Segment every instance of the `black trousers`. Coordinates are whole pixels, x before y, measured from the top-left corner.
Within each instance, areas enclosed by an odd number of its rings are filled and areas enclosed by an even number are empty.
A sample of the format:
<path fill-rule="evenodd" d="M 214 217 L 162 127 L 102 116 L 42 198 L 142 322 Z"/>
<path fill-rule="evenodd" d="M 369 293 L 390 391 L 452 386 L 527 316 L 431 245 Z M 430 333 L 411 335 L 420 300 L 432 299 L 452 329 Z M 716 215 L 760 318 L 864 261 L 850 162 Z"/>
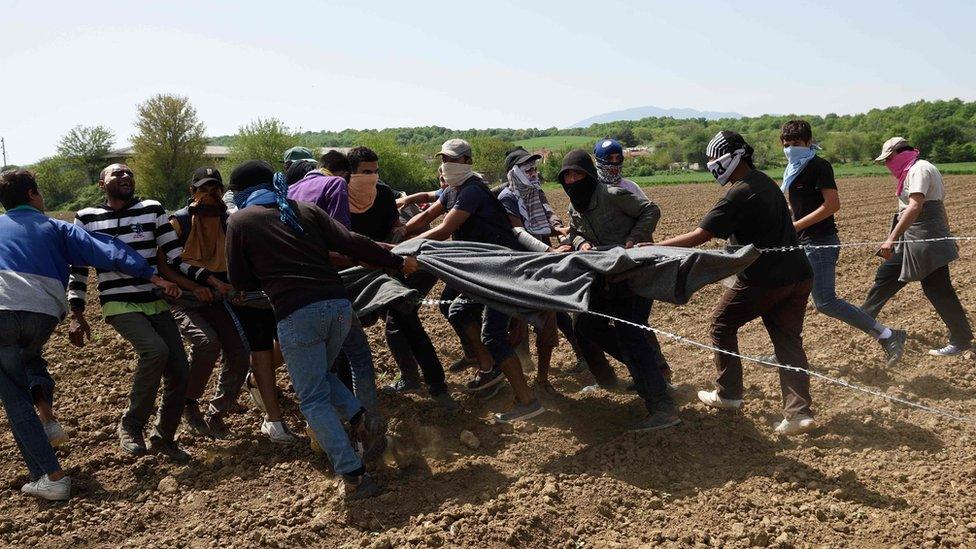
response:
<path fill-rule="evenodd" d="M 952 344 L 965 347 L 970 345 L 973 339 L 972 328 L 951 281 L 948 264 L 934 271 L 920 281 L 923 292 L 949 330 L 949 340 Z M 876 272 L 874 283 L 861 307 L 871 318 L 876 318 L 886 303 L 908 283 L 897 280 L 901 273 L 902 253 L 895 253 L 879 266 Z"/>
<path fill-rule="evenodd" d="M 644 399 L 647 408 L 652 414 L 655 410 L 674 408 L 673 400 L 668 394 L 665 379 L 655 357 L 655 350 L 652 346 L 645 330 L 625 323 L 615 323 L 611 326 L 611 320 L 589 314 L 580 314 L 576 321 L 575 332 L 586 359 L 590 364 L 591 356 L 597 361 L 594 351 L 599 350 L 600 358 L 604 351 L 624 363 L 632 377 L 639 395 Z M 636 295 L 623 282 L 601 286 L 595 283 L 590 305 L 592 310 L 645 326 L 652 307 L 652 301 Z"/>

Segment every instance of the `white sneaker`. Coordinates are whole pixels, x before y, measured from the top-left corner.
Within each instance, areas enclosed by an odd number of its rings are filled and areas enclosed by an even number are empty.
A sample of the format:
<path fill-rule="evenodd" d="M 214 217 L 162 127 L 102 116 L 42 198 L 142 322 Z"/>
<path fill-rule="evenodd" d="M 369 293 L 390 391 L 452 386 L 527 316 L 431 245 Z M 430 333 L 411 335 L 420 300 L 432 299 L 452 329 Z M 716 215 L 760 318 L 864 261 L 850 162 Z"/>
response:
<path fill-rule="evenodd" d="M 59 422 L 53 420 L 43 424 L 44 429 L 50 444 L 55 448 L 60 447 L 68 441 L 68 437 Z"/>
<path fill-rule="evenodd" d="M 816 426 L 814 419 L 808 416 L 798 416 L 791 420 L 785 419 L 775 427 L 775 433 L 785 436 L 790 436 L 805 433 L 815 428 Z"/>
<path fill-rule="evenodd" d="M 283 421 L 268 421 L 264 420 L 261 427 L 261 432 L 269 437 L 272 442 L 280 444 L 290 444 L 298 442 L 297 437 L 291 433 Z"/>
<path fill-rule="evenodd" d="M 706 391 L 698 391 L 697 396 L 701 402 L 710 407 L 722 409 L 740 409 L 744 400 L 741 399 L 727 399 L 719 396 L 717 390 L 710 391 Z"/>
<path fill-rule="evenodd" d="M 52 482 L 46 474 L 36 481 L 25 484 L 21 490 L 24 493 L 28 494 L 51 501 L 64 501 L 70 499 L 70 490 L 71 484 L 70 477 L 65 476 L 60 480 Z"/>

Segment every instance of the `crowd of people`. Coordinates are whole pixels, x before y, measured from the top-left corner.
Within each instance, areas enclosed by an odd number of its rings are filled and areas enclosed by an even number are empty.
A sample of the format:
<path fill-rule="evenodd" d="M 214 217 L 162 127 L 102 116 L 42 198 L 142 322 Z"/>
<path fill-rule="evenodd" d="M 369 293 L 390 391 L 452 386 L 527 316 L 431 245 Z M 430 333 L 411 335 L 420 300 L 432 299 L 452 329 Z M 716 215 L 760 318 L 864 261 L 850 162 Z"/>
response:
<path fill-rule="evenodd" d="M 259 430 L 276 444 L 298 443 L 279 402 L 276 372 L 284 364 L 294 389 L 310 443 L 326 455 L 349 500 L 373 496 L 381 489 L 367 471 L 386 449 L 386 425 L 376 392 L 403 394 L 424 390 L 445 413 L 463 413 L 446 382 L 445 369 L 418 313 L 418 300 L 396 300 L 371 318 L 385 321 L 384 339 L 401 374 L 393 384 L 378 389 L 370 343 L 342 270 L 359 265 L 381 271 L 424 298 L 439 281 L 413 258 L 391 252 L 395 244 L 411 239 L 467 241 L 538 253 L 586 253 L 590 250 L 655 245 L 693 248 L 718 237 L 733 245 L 783 249 L 763 254 L 740 274 L 713 309 L 710 333 L 712 346 L 738 353 L 738 328 L 759 317 L 764 322 L 774 354 L 768 360 L 808 369 L 801 333 L 810 294 L 816 309 L 877 339 L 891 367 L 902 357 L 907 333 L 876 320 L 884 304 L 908 283 L 917 280 L 949 330 L 949 344 L 929 353 L 948 357 L 970 349 L 973 331 L 950 280 L 948 264 L 959 256 L 948 229 L 943 178 L 906 140 L 896 137 L 885 142 L 878 158 L 894 176 L 898 212 L 878 255 L 884 260 L 861 308 L 835 295 L 839 242 L 834 216 L 842 208 L 831 164 L 819 156 L 809 123 L 795 119 L 782 126 L 781 139 L 788 162 L 781 186 L 753 165 L 753 149 L 738 132 L 722 131 L 707 145 L 708 169 L 727 192 L 690 232 L 654 242 L 661 209 L 633 182 L 621 176 L 625 150 L 615 139 L 599 139 L 592 153 L 576 149 L 565 156 L 557 180 L 570 202 L 565 220 L 554 210 L 541 184 L 537 155 L 518 147 L 504 157 L 505 181 L 492 189 L 473 168 L 473 152 L 466 140 L 450 139 L 438 150 L 440 190 L 406 195 L 381 182 L 382 158 L 365 146 L 317 157 L 305 147 L 288 149 L 280 169 L 257 159 L 235 166 L 227 181 L 215 167 L 200 167 L 191 176 L 187 206 L 169 214 L 159 202 L 136 195 L 136 175 L 125 164 L 111 164 L 99 174 L 105 202 L 77 211 L 73 225 L 47 217 L 34 174 L 26 170 L 4 172 L 0 186 L 0 320 L 0 393 L 11 430 L 32 478 L 22 491 L 51 501 L 70 498 L 70 483 L 54 450 L 69 438 L 56 418 L 53 382 L 42 349 L 66 315 L 70 342 L 82 348 L 92 336 L 85 314 L 91 266 L 96 269 L 100 314 L 138 356 L 128 400 L 117 427 L 118 446 L 128 455 L 161 454 L 179 463 L 192 459 L 176 439 L 180 427 L 199 437 L 227 438 L 226 419 L 244 390 L 263 415 Z M 507 385 L 514 395 L 511 407 L 493 418 L 499 422 L 521 422 L 545 413 L 538 391 L 555 392 L 548 375 L 561 333 L 577 356 L 576 373 L 590 372 L 595 383 L 582 390 L 636 391 L 649 412 L 632 430 L 661 430 L 680 424 L 670 367 L 653 332 L 645 329 L 654 304 L 624 282 L 606 279 L 594 284 L 588 309 L 611 317 L 543 310 L 532 324 L 537 357 L 534 388 L 522 368 L 531 360 L 529 324 L 444 285 L 438 300 L 464 355 L 447 370 L 472 373 L 462 389 L 488 400 Z M 807 373 L 780 368 L 784 419 L 774 429 L 783 436 L 797 435 L 816 427 Z M 716 389 L 699 391 L 698 399 L 708 407 L 736 409 L 743 405 L 743 365 L 735 355 L 715 353 Z M 631 384 L 619 379 L 607 356 L 625 365 Z M 203 402 L 215 369 L 215 393 Z"/>

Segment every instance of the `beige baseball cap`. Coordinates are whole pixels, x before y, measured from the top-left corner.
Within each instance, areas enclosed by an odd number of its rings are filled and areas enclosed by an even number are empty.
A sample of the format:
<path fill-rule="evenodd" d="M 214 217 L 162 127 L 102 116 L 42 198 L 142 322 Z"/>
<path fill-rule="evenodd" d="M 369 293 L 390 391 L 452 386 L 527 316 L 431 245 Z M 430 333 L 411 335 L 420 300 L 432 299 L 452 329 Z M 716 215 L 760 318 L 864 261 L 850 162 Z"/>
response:
<path fill-rule="evenodd" d="M 470 144 L 465 140 L 456 138 L 454 139 L 449 139 L 443 143 L 441 149 L 435 156 L 446 156 L 450 158 L 459 158 L 463 156 L 471 158 L 472 156 L 472 150 Z"/>
<path fill-rule="evenodd" d="M 899 147 L 909 146 L 908 141 L 902 137 L 893 137 L 884 142 L 880 155 L 875 160 L 875 162 L 883 162 L 895 152 Z"/>

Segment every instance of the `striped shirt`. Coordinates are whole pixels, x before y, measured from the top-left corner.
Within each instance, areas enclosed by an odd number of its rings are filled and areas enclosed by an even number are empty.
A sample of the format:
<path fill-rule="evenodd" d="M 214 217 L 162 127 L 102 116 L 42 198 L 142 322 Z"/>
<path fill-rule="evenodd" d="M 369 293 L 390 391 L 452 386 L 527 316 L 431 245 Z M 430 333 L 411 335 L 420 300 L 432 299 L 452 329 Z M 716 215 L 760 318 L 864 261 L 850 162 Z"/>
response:
<path fill-rule="evenodd" d="M 82 209 L 77 212 L 74 223 L 87 231 L 111 236 L 127 244 L 148 261 L 150 266 L 155 267 L 157 262 L 157 249 L 162 251 L 168 262 L 189 278 L 202 283 L 212 274 L 207 270 L 184 263 L 181 258 L 182 248 L 166 211 L 158 201 L 135 198 L 132 204 L 119 210 L 113 210 L 106 205 Z M 99 300 L 103 305 L 109 302 L 145 303 L 156 302 L 159 298 L 154 292 L 154 286 L 146 280 L 135 278 L 120 272 L 97 269 Z M 68 298 L 71 308 L 83 308 L 85 303 L 89 268 L 72 266 L 68 288 Z"/>

